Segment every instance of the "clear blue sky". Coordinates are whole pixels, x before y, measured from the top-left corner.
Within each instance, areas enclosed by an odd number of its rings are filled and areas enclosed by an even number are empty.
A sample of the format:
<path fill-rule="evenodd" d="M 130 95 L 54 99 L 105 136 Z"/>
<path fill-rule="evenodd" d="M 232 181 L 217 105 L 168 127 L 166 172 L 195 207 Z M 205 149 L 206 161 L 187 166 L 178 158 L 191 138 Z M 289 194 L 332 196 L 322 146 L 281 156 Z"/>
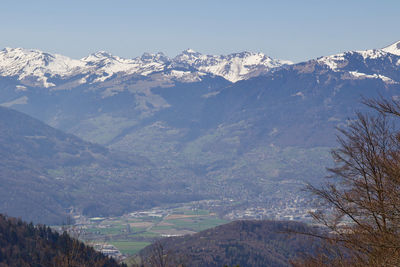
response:
<path fill-rule="evenodd" d="M 263 52 L 275 58 L 299 61 L 349 50 L 356 50 L 382 47 L 400 39 L 400 0 L 298 0 L 254 1 L 216 0 L 187 1 L 169 0 L 125 1 L 119 0 L 108 1 L 42 0 L 17 1 L 1 0 L 0 5 L 0 47 L 12 47 L 36 48 L 44 51 L 63 54 L 75 58 L 80 58 L 98 50 L 105 50 L 119 56 L 130 58 L 138 56 L 145 52 L 163 52 L 170 56 L 174 56 L 186 48 L 209 54 L 225 54 L 233 52 L 246 51 Z"/>

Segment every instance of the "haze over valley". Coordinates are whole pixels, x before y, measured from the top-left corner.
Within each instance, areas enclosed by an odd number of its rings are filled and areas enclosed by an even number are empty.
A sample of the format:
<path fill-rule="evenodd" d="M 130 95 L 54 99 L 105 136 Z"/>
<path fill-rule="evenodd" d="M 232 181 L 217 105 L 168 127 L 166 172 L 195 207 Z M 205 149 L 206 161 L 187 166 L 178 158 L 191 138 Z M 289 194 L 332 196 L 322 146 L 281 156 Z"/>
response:
<path fill-rule="evenodd" d="M 365 0 L 361 3 L 345 1 L 318 2 L 280 1 L 141 1 L 42 1 L 3 2 L 0 13 L 0 134 L 0 266 L 100 266 L 140 267 L 227 266 L 275 267 L 368 266 L 400 266 L 400 196 L 400 136 L 398 119 L 400 115 L 400 38 L 397 27 L 399 2 Z"/>

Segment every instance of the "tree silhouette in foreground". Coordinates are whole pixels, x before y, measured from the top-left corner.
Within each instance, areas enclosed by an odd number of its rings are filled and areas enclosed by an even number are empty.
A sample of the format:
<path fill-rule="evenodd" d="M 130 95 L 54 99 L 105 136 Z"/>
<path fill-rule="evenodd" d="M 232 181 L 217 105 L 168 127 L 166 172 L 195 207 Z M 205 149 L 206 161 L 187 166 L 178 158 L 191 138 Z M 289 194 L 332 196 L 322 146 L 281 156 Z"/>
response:
<path fill-rule="evenodd" d="M 183 256 L 178 254 L 172 250 L 167 248 L 159 241 L 157 241 L 148 247 L 148 252 L 146 256 L 141 255 L 140 264 L 133 264 L 132 267 L 182 267 L 186 266 L 185 261 L 186 261 Z"/>
<path fill-rule="evenodd" d="M 339 148 L 332 151 L 335 166 L 329 169 L 332 181 L 321 187 L 308 186 L 308 190 L 317 196 L 331 208 L 324 211 L 318 211 L 312 214 L 316 221 L 329 229 L 325 235 L 319 236 L 326 241 L 325 251 L 293 262 L 293 266 L 400 266 L 400 133 L 395 125 L 396 118 L 400 116 L 400 106 L 397 102 L 380 99 L 363 101 L 377 112 L 371 114 L 357 114 L 357 119 L 350 122 L 347 128 L 339 130 L 340 134 L 338 138 Z"/>

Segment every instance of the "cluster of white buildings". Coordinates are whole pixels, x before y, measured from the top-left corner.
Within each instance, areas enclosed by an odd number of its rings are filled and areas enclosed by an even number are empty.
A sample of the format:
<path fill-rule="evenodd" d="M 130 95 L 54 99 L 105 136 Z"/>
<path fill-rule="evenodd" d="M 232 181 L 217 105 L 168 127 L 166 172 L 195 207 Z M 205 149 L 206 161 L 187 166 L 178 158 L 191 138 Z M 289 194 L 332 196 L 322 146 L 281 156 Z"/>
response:
<path fill-rule="evenodd" d="M 95 250 L 100 252 L 105 255 L 115 259 L 118 261 L 122 261 L 124 258 L 124 257 L 120 251 L 113 245 L 109 244 L 105 244 L 97 243 L 93 245 L 93 247 Z"/>

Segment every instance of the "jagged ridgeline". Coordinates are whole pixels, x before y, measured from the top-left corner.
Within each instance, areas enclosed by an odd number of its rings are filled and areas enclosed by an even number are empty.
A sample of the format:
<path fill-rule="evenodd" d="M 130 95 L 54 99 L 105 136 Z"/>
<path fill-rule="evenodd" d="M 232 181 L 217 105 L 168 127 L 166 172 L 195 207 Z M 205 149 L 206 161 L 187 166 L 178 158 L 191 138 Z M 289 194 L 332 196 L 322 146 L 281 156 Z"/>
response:
<path fill-rule="evenodd" d="M 92 248 L 85 245 L 81 242 L 68 236 L 66 233 L 60 234 L 43 225 L 38 225 L 28 224 L 16 218 L 8 217 L 0 214 L 0 266 L 36 266 L 40 267 L 55 266 L 84 266 L 107 267 L 127 266 L 118 264 L 116 261 L 96 251 Z"/>

